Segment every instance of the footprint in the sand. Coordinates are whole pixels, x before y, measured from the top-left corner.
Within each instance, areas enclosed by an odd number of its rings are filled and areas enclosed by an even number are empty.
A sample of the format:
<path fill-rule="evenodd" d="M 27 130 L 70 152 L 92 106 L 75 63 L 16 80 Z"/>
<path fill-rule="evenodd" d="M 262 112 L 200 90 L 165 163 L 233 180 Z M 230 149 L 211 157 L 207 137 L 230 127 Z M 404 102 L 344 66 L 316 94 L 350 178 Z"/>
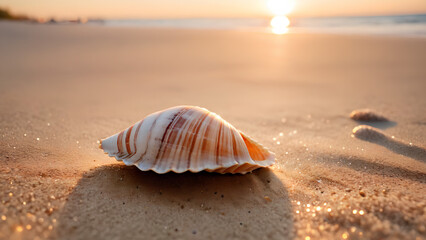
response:
<path fill-rule="evenodd" d="M 359 139 L 374 143 L 381 145 L 394 152 L 414 159 L 426 162 L 426 151 L 423 147 L 417 146 L 411 143 L 407 143 L 401 140 L 396 139 L 394 136 L 389 136 L 382 131 L 376 128 L 369 126 L 365 125 L 361 125 L 354 128 L 352 132 L 354 136 Z"/>

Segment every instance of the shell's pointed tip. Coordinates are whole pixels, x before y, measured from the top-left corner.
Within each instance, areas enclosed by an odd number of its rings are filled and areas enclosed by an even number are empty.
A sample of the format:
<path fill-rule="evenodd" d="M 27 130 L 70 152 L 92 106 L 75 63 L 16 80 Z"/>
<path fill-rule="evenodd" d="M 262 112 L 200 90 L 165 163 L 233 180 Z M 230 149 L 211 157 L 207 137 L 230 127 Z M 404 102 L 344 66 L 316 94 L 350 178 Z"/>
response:
<path fill-rule="evenodd" d="M 103 149 L 102 146 L 102 140 L 98 140 L 99 146 L 98 145 L 99 149 Z"/>

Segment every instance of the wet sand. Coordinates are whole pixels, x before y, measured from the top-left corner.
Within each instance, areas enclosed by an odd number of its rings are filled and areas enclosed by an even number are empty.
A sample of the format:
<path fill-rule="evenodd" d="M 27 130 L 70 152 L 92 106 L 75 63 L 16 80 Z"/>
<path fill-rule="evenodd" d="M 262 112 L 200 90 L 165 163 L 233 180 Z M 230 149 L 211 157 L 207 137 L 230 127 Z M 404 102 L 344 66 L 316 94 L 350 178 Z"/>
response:
<path fill-rule="evenodd" d="M 310 34 L 277 35 L 253 32 L 116 28 L 77 26 L 34 25 L 0 22 L 0 172 L 0 239 L 110 239 L 127 238 L 150 239 L 308 239 L 426 239 L 426 145 L 426 94 L 426 40 L 409 38 Z M 97 140 L 111 135 L 131 125 L 150 113 L 169 107 L 183 104 L 205 106 L 276 153 L 277 163 L 273 168 L 257 170 L 248 175 L 223 175 L 211 173 L 159 175 L 125 166 L 106 156 L 98 147 Z M 348 116 L 354 109 L 375 109 L 392 122 L 367 123 L 354 121 Z M 386 138 L 360 138 L 353 136 L 352 130 L 363 123 L 380 130 Z"/>

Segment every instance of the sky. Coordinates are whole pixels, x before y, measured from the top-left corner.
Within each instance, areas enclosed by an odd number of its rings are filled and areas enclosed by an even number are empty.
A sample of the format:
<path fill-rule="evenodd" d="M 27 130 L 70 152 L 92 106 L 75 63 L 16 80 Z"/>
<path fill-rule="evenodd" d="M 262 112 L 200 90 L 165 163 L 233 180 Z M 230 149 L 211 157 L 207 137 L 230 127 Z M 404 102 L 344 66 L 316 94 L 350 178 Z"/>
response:
<path fill-rule="evenodd" d="M 274 15 L 274 9 L 268 6 L 268 0 L 68 0 L 0 0 L 0 7 L 5 7 L 10 9 L 13 13 L 24 14 L 34 17 L 43 18 L 57 17 L 55 18 L 74 18 L 78 17 L 93 18 L 193 18 L 204 17 L 208 18 L 221 17 L 270 17 Z M 382 15 L 426 13 L 426 0 L 294 0 L 294 7 L 288 16 L 293 17 L 355 16 L 374 15 Z M 293 1 L 291 0 L 277 0 L 280 1 Z"/>

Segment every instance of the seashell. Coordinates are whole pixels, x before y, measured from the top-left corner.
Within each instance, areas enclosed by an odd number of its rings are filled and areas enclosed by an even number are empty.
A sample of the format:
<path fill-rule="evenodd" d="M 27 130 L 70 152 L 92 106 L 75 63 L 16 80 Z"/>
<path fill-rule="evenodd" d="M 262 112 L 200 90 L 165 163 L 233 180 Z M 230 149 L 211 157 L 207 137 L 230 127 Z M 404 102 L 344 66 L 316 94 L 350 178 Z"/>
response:
<path fill-rule="evenodd" d="M 250 172 L 258 168 L 271 166 L 275 160 L 274 154 L 260 144 L 256 142 L 224 120 L 218 115 L 203 108 L 191 106 L 178 106 L 151 114 L 127 129 L 101 141 L 100 147 L 111 157 L 115 157 L 118 161 L 122 161 L 127 165 L 134 165 L 143 171 L 151 170 L 157 173 L 166 173 L 170 171 L 180 173 L 187 171 L 196 172 L 204 171 L 223 173 L 245 173 Z"/>

